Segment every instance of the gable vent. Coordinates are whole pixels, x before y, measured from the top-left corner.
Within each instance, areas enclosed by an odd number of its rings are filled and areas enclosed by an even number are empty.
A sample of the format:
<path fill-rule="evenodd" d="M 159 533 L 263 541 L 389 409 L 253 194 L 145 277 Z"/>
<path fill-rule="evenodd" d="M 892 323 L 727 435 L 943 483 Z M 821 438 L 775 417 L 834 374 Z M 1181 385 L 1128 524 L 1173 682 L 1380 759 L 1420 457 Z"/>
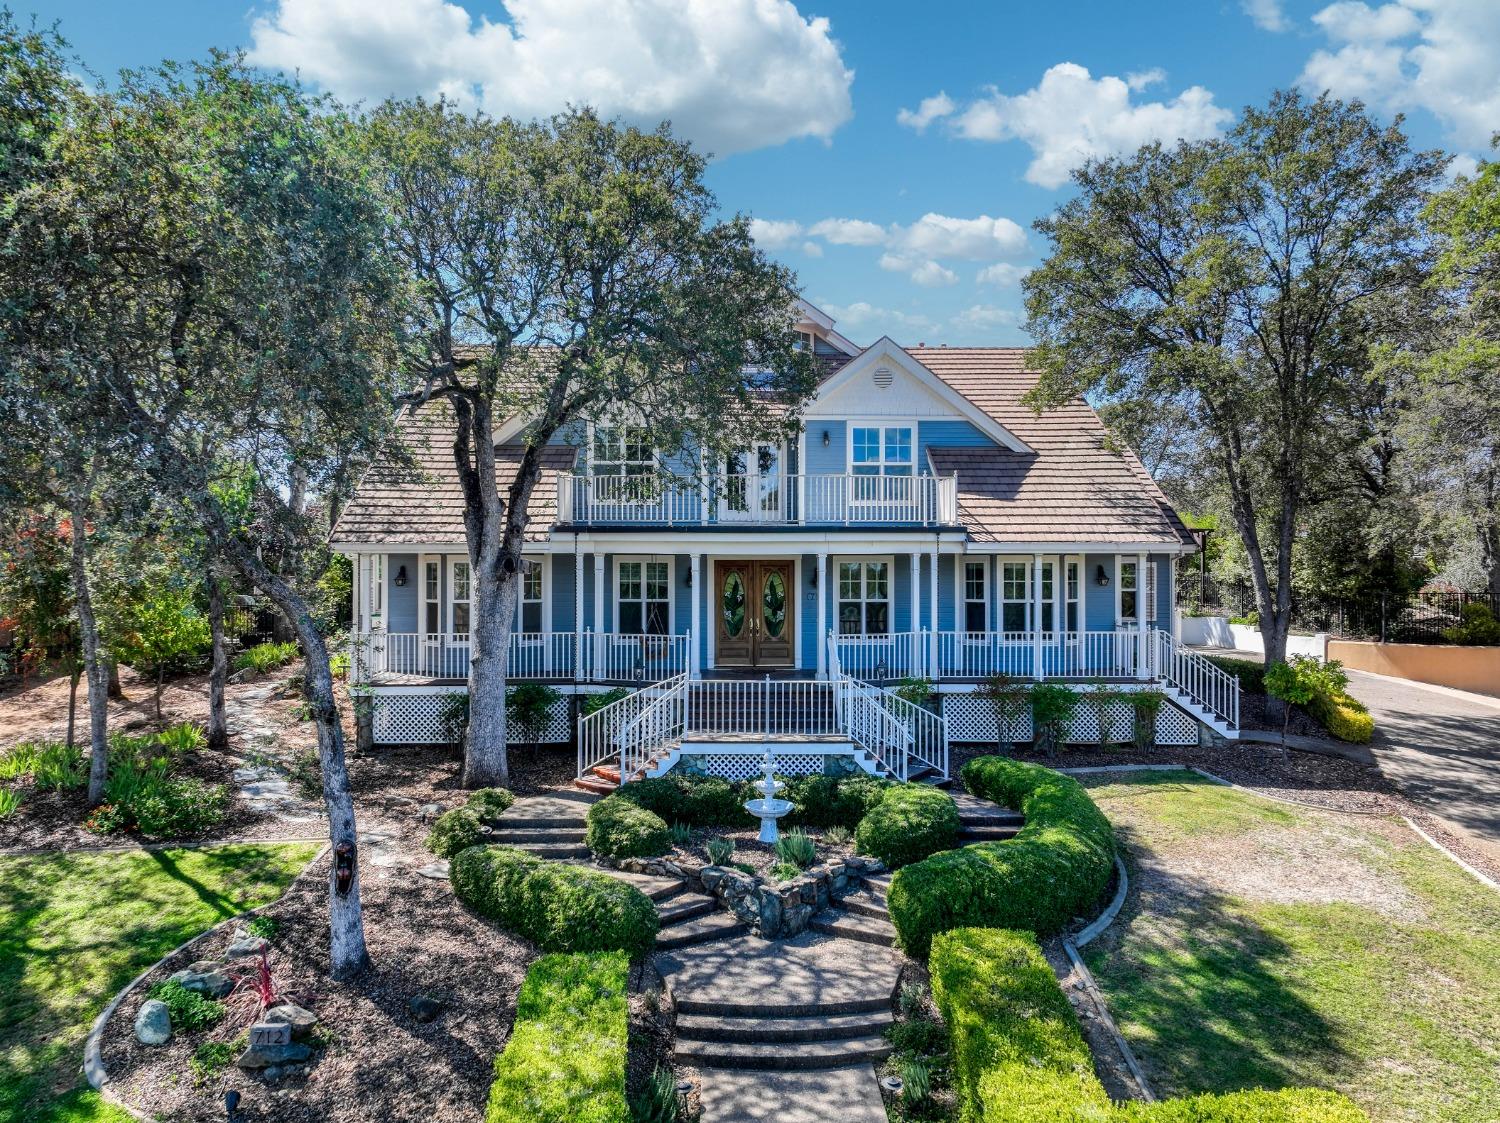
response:
<path fill-rule="evenodd" d="M 880 389 L 888 389 L 893 383 L 893 371 L 888 367 L 877 367 L 873 373 L 873 381 L 875 386 Z"/>

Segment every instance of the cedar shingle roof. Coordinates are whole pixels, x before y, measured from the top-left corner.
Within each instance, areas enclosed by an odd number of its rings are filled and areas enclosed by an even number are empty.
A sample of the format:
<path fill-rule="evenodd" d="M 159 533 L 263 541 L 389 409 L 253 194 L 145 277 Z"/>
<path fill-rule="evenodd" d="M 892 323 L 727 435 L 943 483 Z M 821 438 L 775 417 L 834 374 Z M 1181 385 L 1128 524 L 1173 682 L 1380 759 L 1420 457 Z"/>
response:
<path fill-rule="evenodd" d="M 462 494 L 453 460 L 454 416 L 445 402 L 437 401 L 426 404 L 416 415 L 404 414 L 398 421 L 398 434 L 416 463 L 416 471 L 383 459 L 370 468 L 341 514 L 330 538 L 336 542 L 355 544 L 448 544 L 461 546 L 466 542 Z M 527 541 L 546 541 L 557 516 L 558 474 L 573 470 L 578 450 L 564 446 L 548 446 L 543 452 L 543 470 L 528 505 Z M 496 476 L 502 494 L 514 478 L 522 448 L 517 445 L 503 445 L 496 448 Z"/>
<path fill-rule="evenodd" d="M 932 468 L 941 475 L 957 473 L 959 516 L 973 541 L 996 543 L 1070 542 L 1192 544 L 1192 537 L 1133 452 L 1106 447 L 1106 429 L 1092 408 L 1081 400 L 1037 414 L 1020 399 L 1036 383 L 1039 373 L 1026 369 L 1024 348 L 919 347 L 907 350 L 920 363 L 1035 450 L 1035 456 L 997 448 L 932 448 Z"/>

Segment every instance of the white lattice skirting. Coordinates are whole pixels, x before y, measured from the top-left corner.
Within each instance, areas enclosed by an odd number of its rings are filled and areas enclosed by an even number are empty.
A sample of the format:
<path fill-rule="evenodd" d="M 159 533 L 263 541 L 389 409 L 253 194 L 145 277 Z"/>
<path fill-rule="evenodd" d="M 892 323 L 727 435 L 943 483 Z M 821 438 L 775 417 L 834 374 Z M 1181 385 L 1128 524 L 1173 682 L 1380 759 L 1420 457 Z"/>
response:
<path fill-rule="evenodd" d="M 973 695 L 947 694 L 943 696 L 943 711 L 948 721 L 950 742 L 988 743 L 996 741 L 996 719 L 993 708 L 987 701 Z M 1162 706 L 1156 720 L 1156 744 L 1165 746 L 1198 744 L 1198 721 L 1178 707 L 1168 702 Z M 1081 700 L 1064 741 L 1074 744 L 1097 744 L 1099 740 L 1099 716 L 1095 707 Z M 1104 718 L 1112 744 L 1132 740 L 1133 711 L 1127 702 L 1115 701 L 1106 706 Z M 1025 742 L 1032 739 L 1031 716 L 1027 713 L 1014 723 L 1010 731 L 1010 741 Z"/>
<path fill-rule="evenodd" d="M 684 755 L 678 766 L 736 782 L 761 777 L 764 772 L 764 755 L 747 753 L 694 753 Z M 825 766 L 825 754 L 788 753 L 772 752 L 773 768 L 776 773 L 785 776 L 799 776 L 822 773 Z"/>
<path fill-rule="evenodd" d="M 440 699 L 444 693 L 464 693 L 460 690 L 415 694 L 398 694 L 376 693 L 373 697 L 373 739 L 376 744 L 446 744 L 440 720 Z M 564 697 L 551 706 L 548 723 L 539 743 L 566 743 L 572 741 L 570 698 Z"/>

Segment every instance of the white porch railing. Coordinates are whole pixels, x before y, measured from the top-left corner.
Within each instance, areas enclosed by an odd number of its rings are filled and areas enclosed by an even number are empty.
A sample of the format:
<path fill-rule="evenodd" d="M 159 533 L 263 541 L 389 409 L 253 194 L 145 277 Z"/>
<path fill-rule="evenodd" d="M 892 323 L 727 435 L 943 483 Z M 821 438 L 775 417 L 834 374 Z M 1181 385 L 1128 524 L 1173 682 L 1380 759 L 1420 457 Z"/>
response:
<path fill-rule="evenodd" d="M 650 683 L 686 672 L 691 644 L 689 635 L 664 636 L 636 634 L 584 632 L 581 636 L 571 632 L 510 634 L 508 679 L 576 679 L 587 681 Z M 350 680 L 360 682 L 383 676 L 407 676 L 431 679 L 463 679 L 468 677 L 471 644 L 468 636 L 414 633 L 368 632 L 350 636 Z"/>
<path fill-rule="evenodd" d="M 1201 654 L 1184 649 L 1176 643 L 1170 633 L 1155 629 L 1151 635 L 1150 662 L 1153 676 L 1183 691 L 1199 704 L 1221 718 L 1232 728 L 1239 728 L 1240 689 L 1238 679 L 1213 664 Z"/>
<path fill-rule="evenodd" d="M 876 476 L 828 474 L 737 475 L 716 477 L 700 485 L 689 481 L 636 476 L 595 476 L 563 474 L 559 480 L 559 522 L 565 524 L 633 524 L 696 525 L 767 524 L 873 525 L 884 524 L 954 525 L 957 521 L 956 476 Z"/>
<path fill-rule="evenodd" d="M 931 632 L 906 632 L 877 636 L 836 636 L 835 645 L 841 667 L 855 677 L 883 682 L 910 676 L 940 679 L 979 679 L 1001 673 L 1019 678 L 1135 678 L 1139 664 L 1139 632 L 1129 628 L 1106 631 L 1036 632 L 939 632 L 936 637 L 936 664 L 934 668 Z"/>

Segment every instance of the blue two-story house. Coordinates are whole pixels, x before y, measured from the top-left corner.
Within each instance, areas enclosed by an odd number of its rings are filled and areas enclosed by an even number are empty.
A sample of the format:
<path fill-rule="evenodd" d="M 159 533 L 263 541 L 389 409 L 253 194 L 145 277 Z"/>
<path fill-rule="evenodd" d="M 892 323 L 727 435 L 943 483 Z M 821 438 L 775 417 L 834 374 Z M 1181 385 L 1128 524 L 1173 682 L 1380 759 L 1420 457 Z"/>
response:
<path fill-rule="evenodd" d="M 627 685 L 639 693 L 592 733 L 574 706 L 560 706 L 547 740 L 579 739 L 580 774 L 619 751 L 622 727 L 639 739 L 639 764 L 657 772 L 706 726 L 722 726 L 720 773 L 746 776 L 748 755 L 775 741 L 794 772 L 789 736 L 837 737 L 865 767 L 909 775 L 906 754 L 895 764 L 885 713 L 908 732 L 910 758 L 945 774 L 947 741 L 991 740 L 995 732 L 994 708 L 975 696 L 976 685 L 993 674 L 1077 684 L 1104 678 L 1125 689 L 1151 685 L 1169 695 L 1157 728 L 1163 741 L 1196 741 L 1202 723 L 1231 738 L 1237 730 L 1238 694 L 1232 681 L 1172 640 L 1173 560 L 1195 543 L 1135 455 L 1116 446 L 1086 401 L 1038 413 L 1021 400 L 1036 378 L 1022 349 L 899 345 L 887 336 L 862 349 L 844 338 L 825 314 L 802 302 L 797 330 L 818 358 L 822 380 L 794 441 L 745 449 L 687 478 L 658 474 L 658 451 L 631 429 L 588 424 L 551 448 L 530 510 L 528 562 L 510 655 L 510 679 L 549 681 L 566 697 Z M 439 740 L 438 695 L 463 688 L 472 605 L 459 488 L 451 460 L 451 420 L 430 406 L 400 426 L 421 473 L 373 468 L 337 521 L 331 544 L 355 560 L 353 671 L 376 695 L 376 740 L 406 743 Z M 938 726 L 915 734 L 928 719 L 907 712 L 885 690 L 907 677 L 930 679 L 940 695 Z M 1079 710 L 1077 740 L 1098 739 L 1098 721 Z M 497 454 L 502 476 L 519 454 L 501 432 Z"/>

